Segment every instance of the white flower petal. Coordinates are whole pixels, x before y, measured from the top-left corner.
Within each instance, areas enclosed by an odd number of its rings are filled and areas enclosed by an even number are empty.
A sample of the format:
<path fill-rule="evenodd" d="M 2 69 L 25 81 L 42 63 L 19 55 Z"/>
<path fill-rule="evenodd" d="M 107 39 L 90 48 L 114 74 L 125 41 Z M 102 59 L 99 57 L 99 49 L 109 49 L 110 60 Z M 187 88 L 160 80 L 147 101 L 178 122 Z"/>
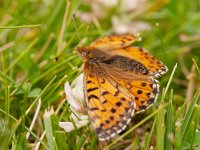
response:
<path fill-rule="evenodd" d="M 59 122 L 59 126 L 65 130 L 66 132 L 70 132 L 76 129 L 86 125 L 89 123 L 89 119 L 88 115 L 85 115 L 85 113 L 84 109 L 85 109 L 82 104 L 84 103 L 83 83 L 83 73 L 76 78 L 70 86 L 68 82 L 66 83 L 65 84 L 64 89 L 65 87 L 65 92 L 67 96 L 67 99 L 70 105 L 70 108 L 72 112 L 71 117 L 73 121 L 74 122 Z"/>
<path fill-rule="evenodd" d="M 65 130 L 66 132 L 70 132 L 74 130 L 75 128 L 72 122 L 59 122 L 59 126 Z"/>
<path fill-rule="evenodd" d="M 65 88 L 65 92 L 67 96 L 68 102 L 70 105 L 72 107 L 77 111 L 81 110 L 82 108 L 79 102 L 74 98 L 72 90 L 68 82 L 66 82 L 64 88 Z"/>
<path fill-rule="evenodd" d="M 76 122 L 74 127 L 74 124 L 71 122 L 59 122 L 59 126 L 65 130 L 66 132 L 70 132 L 76 129 L 77 128 L 83 127 L 84 126 L 88 124 L 89 122 L 89 120 L 81 120 L 83 121 Z"/>
<path fill-rule="evenodd" d="M 78 114 L 80 113 L 73 114 L 72 112 L 71 117 L 74 121 L 74 122 L 78 122 L 82 120 L 89 120 L 88 115 Z"/>
<path fill-rule="evenodd" d="M 84 96 L 83 85 L 83 73 L 81 74 L 73 81 L 72 85 L 71 85 L 73 90 L 72 91 L 75 98 L 81 102 L 85 101 L 84 100 Z"/>
<path fill-rule="evenodd" d="M 83 126 L 87 125 L 89 122 L 88 118 L 87 120 L 81 120 L 79 123 Z"/>

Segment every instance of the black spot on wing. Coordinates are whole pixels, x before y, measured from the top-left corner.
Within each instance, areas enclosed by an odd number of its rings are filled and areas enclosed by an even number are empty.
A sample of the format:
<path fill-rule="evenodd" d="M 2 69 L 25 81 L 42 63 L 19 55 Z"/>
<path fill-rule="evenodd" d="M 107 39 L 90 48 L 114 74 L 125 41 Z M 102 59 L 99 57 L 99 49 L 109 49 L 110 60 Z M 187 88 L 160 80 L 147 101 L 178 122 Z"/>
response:
<path fill-rule="evenodd" d="M 95 88 L 91 88 L 87 89 L 87 91 L 88 93 L 93 91 L 99 89 L 98 87 L 93 87 Z"/>
<path fill-rule="evenodd" d="M 90 80 L 88 80 L 87 83 L 88 84 L 92 83 L 92 81 Z"/>
<path fill-rule="evenodd" d="M 116 111 L 116 109 L 112 108 L 111 111 L 113 113 L 117 112 Z"/>
<path fill-rule="evenodd" d="M 89 109 L 92 111 L 99 110 L 99 108 L 95 107 Z"/>
<path fill-rule="evenodd" d="M 104 91 L 103 93 L 102 91 L 102 96 L 104 96 L 110 93 L 108 91 Z"/>
<path fill-rule="evenodd" d="M 90 101 L 92 99 L 99 99 L 97 96 L 92 94 L 93 95 L 89 95 L 88 97 L 88 101 Z"/>
<path fill-rule="evenodd" d="M 114 96 L 118 96 L 120 92 L 121 91 L 117 90 L 114 95 Z"/>
<path fill-rule="evenodd" d="M 142 90 L 138 90 L 137 93 L 138 94 L 142 94 Z"/>
<path fill-rule="evenodd" d="M 117 102 L 116 105 L 117 106 L 119 107 L 123 104 L 121 102 Z"/>

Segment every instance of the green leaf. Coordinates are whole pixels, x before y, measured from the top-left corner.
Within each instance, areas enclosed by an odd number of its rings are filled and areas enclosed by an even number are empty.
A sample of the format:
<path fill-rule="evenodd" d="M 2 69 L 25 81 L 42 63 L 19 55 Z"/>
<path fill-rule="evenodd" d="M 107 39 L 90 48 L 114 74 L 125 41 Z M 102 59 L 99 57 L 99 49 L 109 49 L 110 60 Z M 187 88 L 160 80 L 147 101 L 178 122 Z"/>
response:
<path fill-rule="evenodd" d="M 41 90 L 40 88 L 36 88 L 32 90 L 28 95 L 29 98 L 34 98 L 38 96 L 40 94 Z"/>

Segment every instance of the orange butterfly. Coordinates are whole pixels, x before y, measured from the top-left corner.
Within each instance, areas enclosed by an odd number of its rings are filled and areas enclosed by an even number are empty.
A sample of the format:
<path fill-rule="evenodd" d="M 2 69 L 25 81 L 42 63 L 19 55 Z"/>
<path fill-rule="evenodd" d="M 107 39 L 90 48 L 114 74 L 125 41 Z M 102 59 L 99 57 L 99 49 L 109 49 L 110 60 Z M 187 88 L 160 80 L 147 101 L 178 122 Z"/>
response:
<path fill-rule="evenodd" d="M 137 39 L 132 35 L 118 35 L 116 36 L 110 36 L 104 37 L 95 41 L 88 46 L 78 47 L 77 51 L 85 61 L 84 70 L 84 91 L 88 114 L 91 121 L 91 125 L 100 140 L 107 140 L 119 133 L 126 128 L 134 113 L 146 109 L 154 102 L 159 91 L 159 86 L 158 82 L 155 78 L 167 72 L 167 67 L 144 50 L 143 48 L 129 46 Z"/>

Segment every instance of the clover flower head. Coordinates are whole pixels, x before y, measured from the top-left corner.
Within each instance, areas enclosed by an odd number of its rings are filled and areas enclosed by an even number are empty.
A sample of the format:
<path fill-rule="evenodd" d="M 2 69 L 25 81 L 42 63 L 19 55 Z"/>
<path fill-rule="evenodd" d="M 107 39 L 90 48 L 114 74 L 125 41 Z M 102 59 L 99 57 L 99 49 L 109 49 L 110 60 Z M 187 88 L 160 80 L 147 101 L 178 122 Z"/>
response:
<path fill-rule="evenodd" d="M 70 87 L 69 82 L 66 82 L 64 88 L 67 98 L 68 103 L 70 104 L 70 108 L 72 112 L 71 116 L 72 122 L 59 122 L 59 126 L 65 130 L 66 132 L 70 132 L 76 129 L 86 125 L 89 123 L 89 119 L 87 114 L 85 114 L 86 110 L 84 106 L 85 100 L 84 101 L 83 83 L 83 74 L 80 74 L 72 83 Z"/>

